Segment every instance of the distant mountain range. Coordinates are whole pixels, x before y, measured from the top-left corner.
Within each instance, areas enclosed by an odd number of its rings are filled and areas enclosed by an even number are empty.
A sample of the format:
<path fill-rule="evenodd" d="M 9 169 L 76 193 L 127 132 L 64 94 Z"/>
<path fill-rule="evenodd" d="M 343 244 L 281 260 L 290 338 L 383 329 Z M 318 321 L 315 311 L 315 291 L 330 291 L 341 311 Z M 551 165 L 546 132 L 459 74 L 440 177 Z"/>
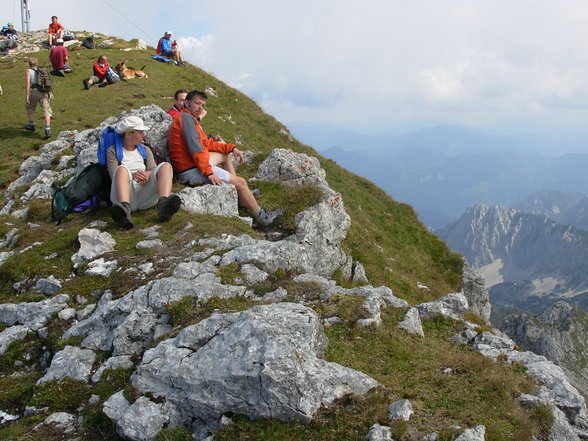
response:
<path fill-rule="evenodd" d="M 497 204 L 511 206 L 535 193 L 545 190 L 567 193 L 588 193 L 588 180 L 585 176 L 588 165 L 588 144 L 581 138 L 558 141 L 531 135 L 515 135 L 503 136 L 489 135 L 474 129 L 451 126 L 440 126 L 417 130 L 401 135 L 362 136 L 352 132 L 332 129 L 319 130 L 319 126 L 294 126 L 293 132 L 304 141 L 317 146 L 322 154 L 334 160 L 340 165 L 373 181 L 396 199 L 411 204 L 417 211 L 423 222 L 431 228 L 438 228 L 457 218 L 469 206 L 476 204 Z"/>
<path fill-rule="evenodd" d="M 532 195 L 517 203 L 512 207 L 521 211 L 534 214 L 542 214 L 559 223 L 564 224 L 569 224 L 582 229 L 588 230 L 588 196 L 580 193 L 566 193 L 551 191 L 542 191 Z"/>
<path fill-rule="evenodd" d="M 492 303 L 508 306 L 513 306 L 538 314 L 551 304 L 563 299 L 569 303 L 579 305 L 588 311 L 588 232 L 570 225 L 560 224 L 541 214 L 529 214 L 508 207 L 477 205 L 467 209 L 460 219 L 435 232 L 454 250 L 464 255 L 467 261 L 480 269 L 486 278 Z"/>

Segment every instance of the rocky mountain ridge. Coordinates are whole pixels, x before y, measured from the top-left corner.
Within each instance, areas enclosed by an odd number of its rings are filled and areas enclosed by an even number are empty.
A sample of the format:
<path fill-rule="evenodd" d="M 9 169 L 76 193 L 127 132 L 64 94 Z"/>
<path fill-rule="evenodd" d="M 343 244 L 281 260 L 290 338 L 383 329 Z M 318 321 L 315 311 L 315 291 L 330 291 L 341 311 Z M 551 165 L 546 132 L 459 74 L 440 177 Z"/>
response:
<path fill-rule="evenodd" d="M 588 366 L 586 362 L 588 358 L 588 346 L 585 338 L 588 332 L 588 318 L 585 311 L 581 308 L 572 306 L 565 302 L 558 302 L 539 315 L 521 314 L 511 315 L 506 318 L 498 325 L 499 329 L 509 335 L 517 345 L 535 353 L 544 356 L 563 368 L 568 376 L 576 386 L 585 396 L 588 392 L 587 384 L 588 374 Z"/>
<path fill-rule="evenodd" d="M 487 294 L 481 276 L 469 266 L 464 273 L 463 292 L 448 295 L 436 301 L 412 306 L 395 296 L 389 288 L 368 285 L 360 263 L 347 256 L 339 247 L 351 223 L 339 195 L 326 183 L 324 171 L 315 158 L 276 148 L 258 167 L 255 180 L 276 182 L 285 187 L 318 186 L 322 194 L 318 203 L 296 215 L 294 233 L 285 237 L 274 234 L 262 239 L 248 235 L 201 238 L 189 243 L 185 260 L 175 263 L 171 276 L 152 280 L 117 299 L 108 291 L 96 292 L 96 303 L 71 305 L 72 296 L 60 292 L 60 281 L 54 278 L 38 280 L 35 288 L 49 297 L 41 302 L 7 303 L 0 305 L 0 322 L 6 326 L 0 333 L 0 348 L 6 349 L 33 334 L 46 339 L 51 322 L 57 318 L 65 322 L 63 340 L 71 342 L 55 353 L 45 352 L 40 361 L 45 373 L 36 383 L 41 386 L 70 379 L 86 384 L 99 382 L 112 369 L 132 369 L 131 381 L 136 394 L 131 398 L 125 390 L 118 391 L 103 402 L 103 411 L 114 423 L 120 436 L 133 440 L 155 440 L 161 429 L 187 426 L 196 439 L 208 439 L 230 422 L 229 414 L 243 414 L 253 419 L 264 418 L 311 421 L 319 408 L 349 394 L 361 395 L 380 386 L 378 381 L 362 373 L 322 359 L 327 342 L 323 329 L 343 320 L 334 314 L 321 319 L 308 305 L 342 295 L 361 298 L 361 316 L 354 319 L 358 327 L 382 326 L 381 313 L 390 307 L 407 310 L 398 328 L 427 338 L 421 321 L 438 317 L 461 321 L 469 309 L 487 320 L 490 312 Z M 541 385 L 538 395 L 522 397 L 525 407 L 551 406 L 555 416 L 550 439 L 576 440 L 587 435 L 588 419 L 584 400 L 555 365 L 533 354 L 514 351 L 514 343 L 504 336 L 481 331 L 477 325 L 463 321 L 463 332 L 453 336 L 454 343 L 470 345 L 493 360 L 501 356 L 526 366 Z M 9 200 L 3 211 L 15 217 L 26 216 L 32 201 L 51 197 L 51 183 L 82 167 L 95 156 L 95 141 L 103 126 L 79 133 L 64 133 L 43 148 L 39 156 L 29 158 L 21 168 L 21 178 L 6 190 Z M 115 242 L 103 223 L 98 222 L 78 232 L 79 250 L 71 258 L 74 267 L 104 276 L 118 270 L 118 263 L 110 258 Z M 170 307 L 186 299 L 197 304 L 213 298 L 230 299 L 239 297 L 263 303 L 238 313 L 215 313 L 198 323 L 183 328 L 171 325 Z M 236 194 L 229 185 L 210 204 L 209 187 L 188 188 L 179 192 L 188 211 L 238 217 Z M 279 271 L 293 271 L 298 274 L 293 281 L 311 293 L 311 301 L 283 302 L 290 295 L 283 287 L 259 297 L 250 287 Z M 161 109 L 151 106 L 132 111 L 150 125 L 149 139 L 162 150 L 170 119 Z M 43 422 L 71 433 L 80 433 L 80 414 L 59 412 L 48 415 Z M 483 424 L 464 431 L 457 440 L 484 440 L 486 431 Z M 236 263 L 240 276 L 231 283 L 222 282 L 216 272 Z M 374 422 L 367 439 L 390 439 L 390 428 Z M 143 247 L 155 250 L 161 247 L 159 228 L 151 228 Z M 346 289 L 330 278 L 338 270 L 361 285 Z M 59 156 L 73 145 L 75 157 Z M 32 407 L 26 412 L 43 415 L 43 410 Z M 17 190 L 24 185 L 28 188 L 23 193 Z M 429 440 L 438 436 L 429 432 Z"/>
<path fill-rule="evenodd" d="M 467 261 L 482 271 L 490 288 L 491 301 L 499 304 L 515 306 L 538 313 L 543 311 L 546 307 L 560 299 L 586 307 L 586 293 L 588 289 L 588 278 L 585 269 L 588 258 L 588 232 L 569 225 L 559 224 L 543 215 L 525 213 L 503 206 L 490 206 L 478 205 L 469 208 L 457 221 L 437 231 L 438 236 L 454 250 L 463 254 Z"/>

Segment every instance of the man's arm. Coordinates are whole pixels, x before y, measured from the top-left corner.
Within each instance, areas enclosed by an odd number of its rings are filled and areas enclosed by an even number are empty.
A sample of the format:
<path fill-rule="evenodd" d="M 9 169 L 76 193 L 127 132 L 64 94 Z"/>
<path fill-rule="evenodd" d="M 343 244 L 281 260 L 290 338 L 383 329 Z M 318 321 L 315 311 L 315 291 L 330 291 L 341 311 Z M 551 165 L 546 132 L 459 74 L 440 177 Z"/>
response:
<path fill-rule="evenodd" d="M 205 149 L 200 140 L 200 134 L 196 126 L 197 123 L 194 117 L 187 112 L 181 112 L 182 124 L 182 136 L 187 147 L 188 151 L 194 162 L 194 164 L 200 171 L 206 177 L 210 176 L 213 172 L 208 160 L 208 155 L 205 154 Z"/>

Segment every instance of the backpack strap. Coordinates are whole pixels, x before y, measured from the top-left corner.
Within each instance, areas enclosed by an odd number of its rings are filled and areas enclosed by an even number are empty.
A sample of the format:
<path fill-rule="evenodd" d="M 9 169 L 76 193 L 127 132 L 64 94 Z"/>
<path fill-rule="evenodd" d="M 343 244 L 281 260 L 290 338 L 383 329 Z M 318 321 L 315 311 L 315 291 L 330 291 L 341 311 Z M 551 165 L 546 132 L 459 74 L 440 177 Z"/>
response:
<path fill-rule="evenodd" d="M 123 156 L 123 149 L 122 136 L 114 131 L 115 135 L 115 142 L 116 154 L 119 166 L 121 165 Z M 147 154 L 145 148 L 142 144 L 137 144 L 137 148 L 143 159 L 145 166 L 147 165 Z"/>
<path fill-rule="evenodd" d="M 122 136 L 113 129 L 113 132 L 115 140 L 116 158 L 117 156 L 118 165 L 120 166 L 122 162 L 123 156 L 123 147 Z"/>

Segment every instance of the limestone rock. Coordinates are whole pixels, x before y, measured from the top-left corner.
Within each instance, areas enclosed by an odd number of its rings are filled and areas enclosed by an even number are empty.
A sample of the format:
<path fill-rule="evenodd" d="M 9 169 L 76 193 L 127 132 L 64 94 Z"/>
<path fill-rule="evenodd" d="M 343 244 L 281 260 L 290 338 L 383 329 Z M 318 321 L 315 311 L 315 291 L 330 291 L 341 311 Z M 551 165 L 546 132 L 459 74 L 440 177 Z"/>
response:
<path fill-rule="evenodd" d="M 411 416 L 413 412 L 413 407 L 410 401 L 406 399 L 403 399 L 390 404 L 389 409 L 389 417 L 390 421 L 400 420 L 405 421 L 409 421 Z"/>
<path fill-rule="evenodd" d="M 464 263 L 462 285 L 462 291 L 468 301 L 469 306 L 471 311 L 490 323 L 491 306 L 488 291 L 485 285 L 485 279 L 481 272 L 468 263 Z"/>
<path fill-rule="evenodd" d="M 433 302 L 416 305 L 421 318 L 430 318 L 438 316 L 442 316 L 457 320 L 463 320 L 464 313 L 467 311 L 469 306 L 466 297 L 461 293 L 452 293 L 454 294 L 449 294 Z"/>
<path fill-rule="evenodd" d="M 392 435 L 391 428 L 387 426 L 382 426 L 377 423 L 371 426 L 366 438 L 369 441 L 393 441 Z"/>
<path fill-rule="evenodd" d="M 67 377 L 73 379 L 87 382 L 89 378 L 96 355 L 92 350 L 71 346 L 66 346 L 63 350 L 56 353 L 49 368 L 44 376 L 37 381 L 37 384 L 41 385 L 53 380 L 62 380 Z"/>
<path fill-rule="evenodd" d="M 50 296 L 54 295 L 60 290 L 62 286 L 61 282 L 52 275 L 47 278 L 42 278 L 38 280 L 33 289 L 45 295 Z"/>
<path fill-rule="evenodd" d="M 45 326 L 52 317 L 53 314 L 67 307 L 67 303 L 69 296 L 65 294 L 60 294 L 46 300 L 35 302 L 12 304 L 8 303 L 0 304 L 0 322 L 10 326 L 16 324 L 20 324 L 24 325 L 33 331 L 36 331 Z"/>
<path fill-rule="evenodd" d="M 398 324 L 398 327 L 405 330 L 410 333 L 424 337 L 424 333 L 421 322 L 419 312 L 417 308 L 410 308 L 405 315 L 403 321 Z"/>
<path fill-rule="evenodd" d="M 24 339 L 27 335 L 29 331 L 28 327 L 21 325 L 16 325 L 7 328 L 0 332 L 0 355 L 3 355 L 7 350 L 9 345 L 14 342 Z"/>
<path fill-rule="evenodd" d="M 284 149 L 274 149 L 260 165 L 255 177 L 260 180 L 280 183 L 289 186 L 297 186 L 312 185 L 327 186 L 325 178 L 326 173 L 320 166 L 318 159 L 299 153 Z"/>
<path fill-rule="evenodd" d="M 484 425 L 480 425 L 470 429 L 466 429 L 461 435 L 456 438 L 456 441 L 485 441 L 485 437 L 486 429 Z"/>
<path fill-rule="evenodd" d="M 114 251 L 116 243 L 110 234 L 106 232 L 102 232 L 97 229 L 85 228 L 79 231 L 78 238 L 80 244 L 80 248 L 78 252 L 72 255 L 71 259 L 74 264 L 78 264 L 85 261 L 90 261 L 103 254 Z"/>
<path fill-rule="evenodd" d="M 235 217 L 239 216 L 238 209 L 238 199 L 236 190 L 234 186 L 230 184 L 218 185 L 206 185 L 192 188 L 186 187 L 177 194 L 182 200 L 182 205 L 183 209 L 189 212 L 199 214 L 211 214 L 230 217 Z"/>
<path fill-rule="evenodd" d="M 154 348 L 146 351 L 133 379 L 134 386 L 141 392 L 163 397 L 188 418 L 197 418 L 213 429 L 218 428 L 221 416 L 228 412 L 243 414 L 251 418 L 276 418 L 287 421 L 294 420 L 309 421 L 319 408 L 348 393 L 363 394 L 377 385 L 376 381 L 363 374 L 320 359 L 327 343 L 319 319 L 313 311 L 302 305 L 287 303 L 258 306 L 243 312 L 231 314 L 216 314 L 197 324 L 184 329 L 174 338 L 163 342 Z"/>

